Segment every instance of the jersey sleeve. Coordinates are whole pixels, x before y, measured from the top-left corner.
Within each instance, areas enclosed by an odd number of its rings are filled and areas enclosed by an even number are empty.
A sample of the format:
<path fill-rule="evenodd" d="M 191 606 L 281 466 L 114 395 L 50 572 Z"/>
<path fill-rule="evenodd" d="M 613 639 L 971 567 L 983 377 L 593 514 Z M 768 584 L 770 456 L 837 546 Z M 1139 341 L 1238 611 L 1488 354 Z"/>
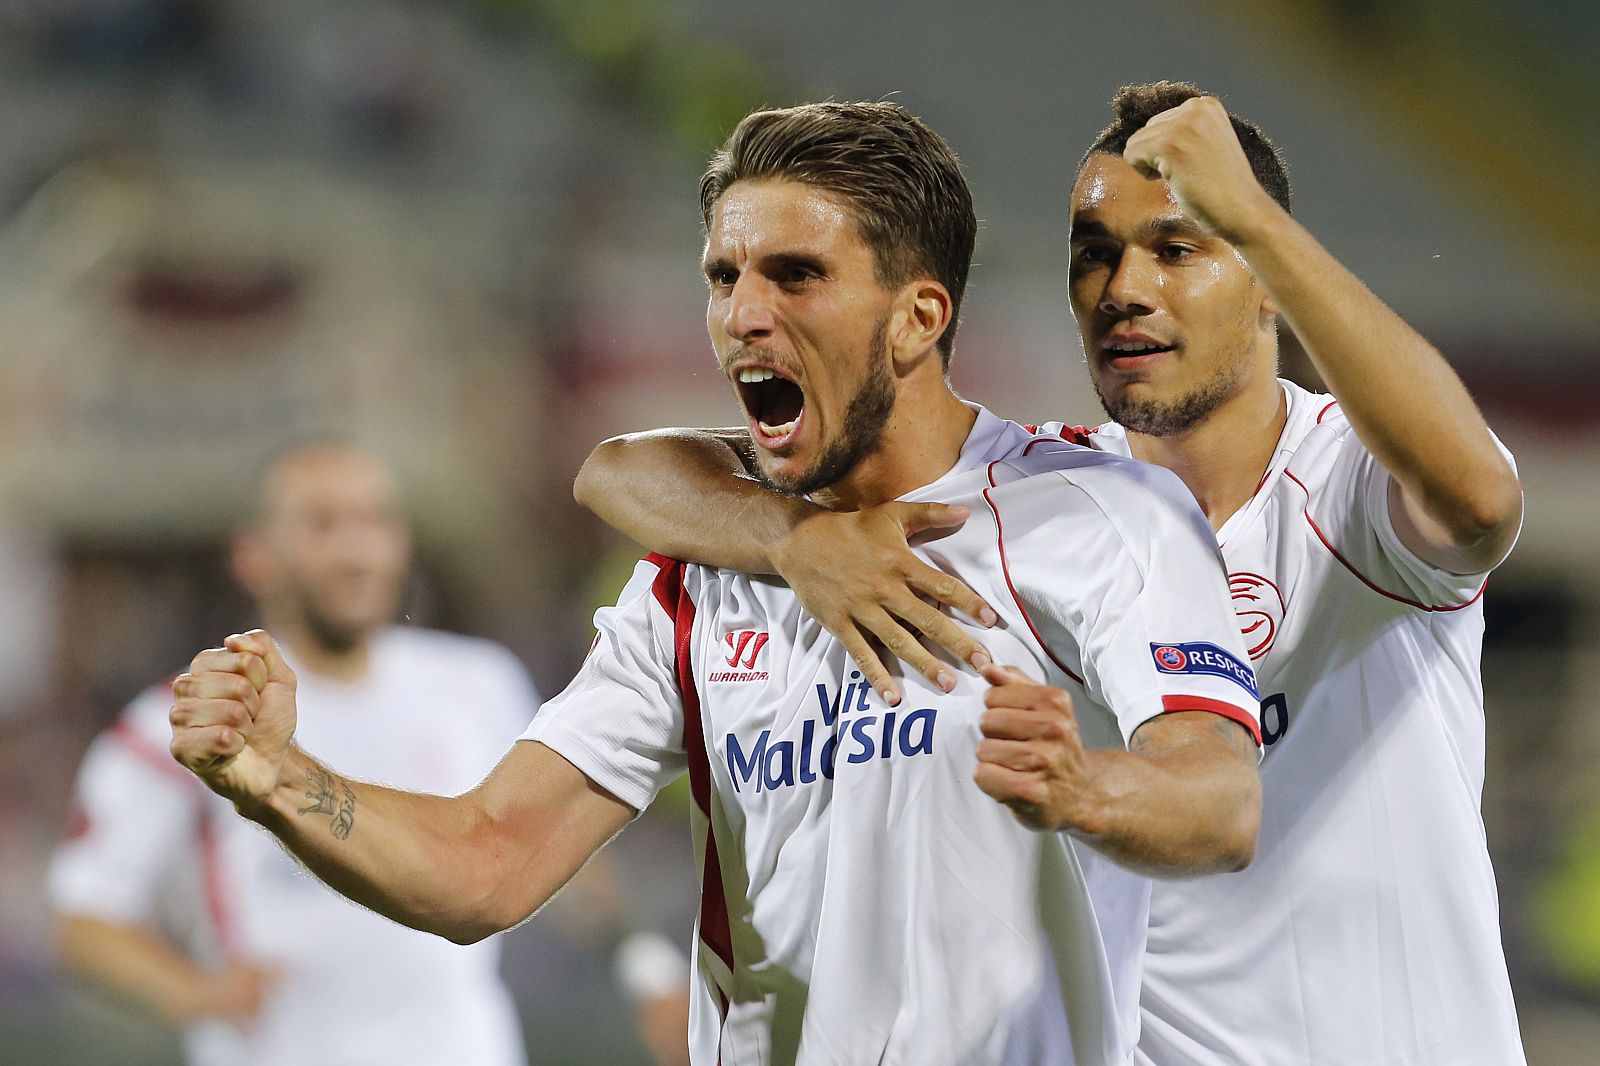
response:
<path fill-rule="evenodd" d="M 1075 656 L 1082 683 L 1092 698 L 1113 711 L 1125 743 L 1142 724 L 1166 712 L 1195 711 L 1215 713 L 1240 723 L 1260 745 L 1259 696 L 1232 607 L 1223 563 L 1212 531 L 1185 488 L 1167 471 L 1118 459 L 1116 469 L 1097 479 L 1067 479 L 1049 474 L 1027 478 L 1027 491 L 1010 494 L 1006 523 L 1023 529 L 1012 565 L 1026 569 L 1023 596 L 1030 601 L 1040 637 L 1067 668 Z"/>
<path fill-rule="evenodd" d="M 1469 604 L 1483 588 L 1487 573 L 1454 574 L 1425 561 L 1404 545 L 1393 523 L 1390 500 L 1392 477 L 1360 440 L 1336 408 L 1329 416 L 1326 428 L 1336 435 L 1336 444 L 1321 462 L 1301 472 L 1290 465 L 1290 472 L 1307 495 L 1306 512 L 1311 533 L 1348 568 L 1379 593 L 1432 610 L 1449 610 Z M 1515 471 L 1515 459 L 1497 437 L 1495 443 Z"/>
<path fill-rule="evenodd" d="M 89 746 L 75 783 L 74 804 L 66 836 L 54 855 L 48 872 L 48 894 L 57 913 L 88 916 L 122 924 L 142 924 L 155 918 L 159 893 L 180 863 L 201 861 L 195 849 L 196 827 L 209 793 L 173 760 L 146 723 L 138 703 Z"/>
<path fill-rule="evenodd" d="M 637 810 L 647 808 L 659 792 L 688 769 L 684 744 L 684 706 L 676 674 L 676 625 L 652 591 L 661 567 L 650 558 L 639 564 L 616 605 L 595 613 L 596 641 L 574 681 L 542 707 L 521 739 L 542 742 L 572 763 L 598 785 Z"/>

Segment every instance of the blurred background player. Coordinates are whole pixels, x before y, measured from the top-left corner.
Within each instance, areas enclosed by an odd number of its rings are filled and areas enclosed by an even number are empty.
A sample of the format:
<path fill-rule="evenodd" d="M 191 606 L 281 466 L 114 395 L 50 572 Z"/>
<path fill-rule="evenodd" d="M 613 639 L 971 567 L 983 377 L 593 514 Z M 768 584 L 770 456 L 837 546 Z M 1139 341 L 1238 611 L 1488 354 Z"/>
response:
<path fill-rule="evenodd" d="M 1434 1062 L 1502 1066 L 1524 1060 L 1500 934 L 1497 896 L 1480 813 L 1485 745 L 1480 660 L 1485 577 L 1507 556 L 1521 526 L 1522 500 L 1516 472 L 1448 363 L 1290 217 L 1287 170 L 1264 134 L 1188 84 L 1128 85 L 1115 98 L 1116 118 L 1086 153 L 1071 197 L 1071 297 L 1094 385 L 1113 421 L 1092 432 L 1048 427 L 1088 445 L 1166 467 L 1181 477 L 1215 528 L 1262 693 L 1264 811 L 1258 856 L 1246 871 L 1157 883 L 1153 893 L 1139 1054 L 1159 1066 Z M 800 502 L 763 494 L 723 443 L 672 431 L 602 445 L 579 495 L 605 517 L 654 550 L 781 572 L 819 619 L 843 632 L 878 687 L 897 684 L 866 643 L 871 636 L 930 677 L 942 667 L 906 630 L 913 624 L 963 659 L 976 645 L 917 599 L 918 592 L 970 613 L 943 576 L 897 547 L 926 520 L 898 504 L 856 516 L 829 516 Z M 1313 393 L 1278 378 L 1278 316 L 1282 314 L 1333 393 Z"/>
<path fill-rule="evenodd" d="M 143 694 L 90 749 L 79 773 L 76 814 L 51 870 L 50 890 L 60 918 L 60 950 L 68 970 L 142 1005 L 185 1031 L 185 1049 L 192 1066 L 242 1066 L 265 1063 L 512 1066 L 526 1061 L 513 1003 L 498 974 L 499 944 L 493 939 L 466 948 L 408 929 L 350 904 L 309 877 L 269 836 L 243 821 L 173 760 L 168 751 L 170 693 L 164 684 Z M 234 537 L 231 559 L 234 574 L 278 633 L 300 677 L 301 735 L 343 769 L 406 785 L 454 794 L 474 786 L 531 718 L 538 701 L 530 680 L 510 651 L 482 639 L 395 625 L 411 557 L 411 538 L 393 473 L 373 455 L 343 443 L 298 446 L 273 461 L 260 483 L 257 510 Z"/>

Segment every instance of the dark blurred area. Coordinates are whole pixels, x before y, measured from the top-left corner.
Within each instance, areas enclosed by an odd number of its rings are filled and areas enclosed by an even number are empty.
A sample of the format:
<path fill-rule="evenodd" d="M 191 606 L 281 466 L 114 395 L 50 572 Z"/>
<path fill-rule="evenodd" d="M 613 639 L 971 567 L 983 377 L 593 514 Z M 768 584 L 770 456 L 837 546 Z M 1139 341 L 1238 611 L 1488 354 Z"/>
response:
<path fill-rule="evenodd" d="M 1585 696 L 1600 683 L 1600 577 L 1593 528 L 1600 483 L 1600 260 L 1600 77 L 1592 61 L 1600 8 L 1573 0 L 1503 3 L 1231 0 L 1217 5 L 1002 3 L 735 5 L 693 0 L 275 0 L 0 0 L 0 540 L 0 1043 L 5 1061 L 83 1066 L 176 1061 L 172 1037 L 57 977 L 41 883 L 83 749 L 135 694 L 254 619 L 223 568 L 222 546 L 260 459 L 287 441 L 330 433 L 372 446 L 398 465 L 416 510 L 421 556 L 407 619 L 499 639 L 528 663 L 546 694 L 564 686 L 591 640 L 590 614 L 618 590 L 636 550 L 573 505 L 570 482 L 588 449 L 609 434 L 656 424 L 725 424 L 734 412 L 704 337 L 696 180 L 709 152 L 748 108 L 824 98 L 896 98 L 948 137 L 966 164 L 983 225 L 954 377 L 969 396 L 1016 418 L 1099 421 L 1065 298 L 1065 201 L 1076 165 L 1119 83 L 1167 77 L 1194 80 L 1267 128 L 1289 155 L 1299 216 L 1350 267 L 1451 357 L 1518 460 L 1529 498 L 1523 539 L 1486 599 L 1489 760 L 1485 815 L 1530 1063 L 1588 1064 L 1600 1034 L 1600 729 Z M 631 898 L 590 907 L 577 888 L 507 940 L 507 963 L 536 1064 L 647 1062 L 611 970 L 607 906 L 687 943 L 695 894 L 683 809 L 664 803 L 611 848 Z"/>

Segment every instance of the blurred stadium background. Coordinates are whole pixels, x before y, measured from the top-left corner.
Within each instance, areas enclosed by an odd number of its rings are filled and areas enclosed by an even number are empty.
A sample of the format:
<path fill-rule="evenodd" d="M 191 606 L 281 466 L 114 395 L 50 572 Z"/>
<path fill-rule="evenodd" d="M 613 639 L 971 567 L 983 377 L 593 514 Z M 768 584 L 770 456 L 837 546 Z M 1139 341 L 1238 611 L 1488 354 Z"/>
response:
<path fill-rule="evenodd" d="M 1585 0 L 1229 0 L 1216 4 L 812 0 L 808 5 L 661 0 L 0 0 L 0 855 L 0 1061 L 85 1066 L 176 1061 L 172 1037 L 57 978 L 40 884 L 83 747 L 135 692 L 251 618 L 223 573 L 220 547 L 248 468 L 282 438 L 332 428 L 378 445 L 405 470 L 424 540 L 411 617 L 499 638 L 527 660 L 547 693 L 561 688 L 587 645 L 592 607 L 614 591 L 633 552 L 571 503 L 569 482 L 590 446 L 609 434 L 651 424 L 726 424 L 734 412 L 703 335 L 695 181 L 708 153 L 747 108 L 824 97 L 898 99 L 948 137 L 966 162 L 984 226 L 954 375 L 966 394 L 1017 417 L 1098 421 L 1064 295 L 1065 198 L 1077 159 L 1119 83 L 1173 76 L 1196 81 L 1263 125 L 1289 153 L 1299 216 L 1354 270 L 1450 356 L 1519 460 L 1529 497 L 1526 531 L 1488 596 L 1489 781 L 1484 811 L 1500 880 L 1505 936 L 1530 1056 L 1538 1066 L 1592 1063 L 1600 1038 L 1600 558 L 1596 535 L 1600 442 L 1600 9 Z M 586 901 L 566 900 L 508 939 L 508 964 L 537 1064 L 645 1062 Z M 615 848 L 642 919 L 687 940 L 694 889 L 680 810 L 647 816 Z"/>

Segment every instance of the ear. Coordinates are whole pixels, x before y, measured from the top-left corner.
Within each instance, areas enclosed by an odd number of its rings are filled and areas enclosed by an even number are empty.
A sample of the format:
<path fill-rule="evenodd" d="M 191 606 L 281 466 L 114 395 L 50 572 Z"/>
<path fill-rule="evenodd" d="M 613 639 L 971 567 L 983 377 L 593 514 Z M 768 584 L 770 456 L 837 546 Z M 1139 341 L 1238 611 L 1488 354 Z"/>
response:
<path fill-rule="evenodd" d="M 932 279 L 923 278 L 910 283 L 902 289 L 892 316 L 888 341 L 892 357 L 898 369 L 907 368 L 932 349 L 950 326 L 953 315 L 953 302 L 946 287 Z"/>

